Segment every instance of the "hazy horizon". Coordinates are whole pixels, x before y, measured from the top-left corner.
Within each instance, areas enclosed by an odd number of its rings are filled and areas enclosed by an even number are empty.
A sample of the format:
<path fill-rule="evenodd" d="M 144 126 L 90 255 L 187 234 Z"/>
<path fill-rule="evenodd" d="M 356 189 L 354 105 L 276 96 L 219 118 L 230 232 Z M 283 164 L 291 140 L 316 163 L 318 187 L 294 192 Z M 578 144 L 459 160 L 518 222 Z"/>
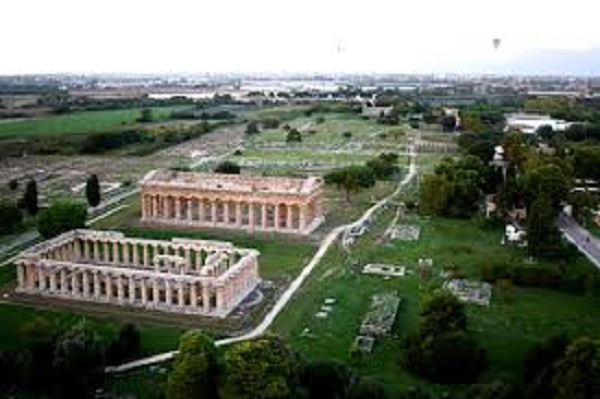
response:
<path fill-rule="evenodd" d="M 4 39 L 0 74 L 73 73 L 91 74 L 114 73 L 143 74 L 179 73 L 262 73 L 448 73 L 481 74 L 502 72 L 529 73 L 522 60 L 537 54 L 585 54 L 588 49 L 600 49 L 600 30 L 595 29 L 596 12 L 600 7 L 589 0 L 572 0 L 568 2 L 529 0 L 507 0 L 501 5 L 492 5 L 472 0 L 458 0 L 452 3 L 427 0 L 409 4 L 387 0 L 376 0 L 365 3 L 308 0 L 301 3 L 279 2 L 273 0 L 204 2 L 180 0 L 133 3 L 114 0 L 78 2 L 73 0 L 25 0 L 1 5 L 3 20 L 0 31 Z M 556 65 L 556 73 L 572 74 L 573 68 L 582 67 L 584 74 L 595 74 L 600 65 L 570 65 L 564 62 Z M 494 37 L 502 40 L 498 49 L 493 46 Z"/>

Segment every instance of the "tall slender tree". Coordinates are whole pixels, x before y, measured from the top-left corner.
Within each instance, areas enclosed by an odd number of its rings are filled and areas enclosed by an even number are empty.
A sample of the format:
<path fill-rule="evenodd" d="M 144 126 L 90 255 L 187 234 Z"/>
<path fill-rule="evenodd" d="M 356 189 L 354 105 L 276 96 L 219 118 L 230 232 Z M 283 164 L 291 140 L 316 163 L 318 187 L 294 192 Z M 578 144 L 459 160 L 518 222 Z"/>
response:
<path fill-rule="evenodd" d="M 89 206 L 95 207 L 99 205 L 101 201 L 101 197 L 100 186 L 98 178 L 96 174 L 91 174 L 87 180 L 86 185 L 86 195 L 87 201 Z"/>
<path fill-rule="evenodd" d="M 37 184 L 35 180 L 31 179 L 27 183 L 21 204 L 22 204 L 22 208 L 26 210 L 31 216 L 35 216 L 39 210 L 38 199 L 38 195 Z"/>

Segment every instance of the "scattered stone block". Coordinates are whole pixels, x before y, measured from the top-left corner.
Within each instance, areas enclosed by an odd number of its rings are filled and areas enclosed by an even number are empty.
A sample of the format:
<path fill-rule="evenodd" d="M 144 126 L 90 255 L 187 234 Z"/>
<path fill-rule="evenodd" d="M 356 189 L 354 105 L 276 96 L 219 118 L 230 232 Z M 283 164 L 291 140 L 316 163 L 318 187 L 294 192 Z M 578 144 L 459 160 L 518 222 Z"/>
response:
<path fill-rule="evenodd" d="M 406 268 L 403 266 L 399 266 L 383 264 L 367 264 L 362 271 L 363 274 L 368 274 L 379 275 L 389 277 L 403 277 L 406 272 Z"/>
<path fill-rule="evenodd" d="M 354 350 L 366 353 L 371 353 L 373 349 L 375 341 L 374 337 L 358 335 L 355 339 L 354 343 L 353 344 L 353 348 Z"/>
<path fill-rule="evenodd" d="M 334 309 L 333 308 L 332 306 L 324 305 L 325 306 L 321 306 L 321 311 L 326 312 L 330 312 Z"/>
<path fill-rule="evenodd" d="M 327 298 L 324 300 L 324 304 L 328 305 L 332 305 L 336 303 L 336 299 L 334 298 Z"/>
<path fill-rule="evenodd" d="M 461 279 L 455 279 L 444 282 L 443 287 L 453 293 L 460 300 L 467 303 L 472 303 L 483 306 L 489 306 L 492 292 L 492 287 L 489 283 L 483 282 L 472 281 Z"/>
<path fill-rule="evenodd" d="M 317 318 L 319 318 L 323 319 L 328 317 L 328 313 L 326 312 L 321 311 L 315 314 L 316 319 Z"/>
<path fill-rule="evenodd" d="M 377 294 L 373 296 L 370 308 L 364 319 L 360 329 L 360 334 L 362 335 L 376 337 L 387 335 L 391 332 L 401 300 L 395 291 L 390 293 L 382 294 Z"/>

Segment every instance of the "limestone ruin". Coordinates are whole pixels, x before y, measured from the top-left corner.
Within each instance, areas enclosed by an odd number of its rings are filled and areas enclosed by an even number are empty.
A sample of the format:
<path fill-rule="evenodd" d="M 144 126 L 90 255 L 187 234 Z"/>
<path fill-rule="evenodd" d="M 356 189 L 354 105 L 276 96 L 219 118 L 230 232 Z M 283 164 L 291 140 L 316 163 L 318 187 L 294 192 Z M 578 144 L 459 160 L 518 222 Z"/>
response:
<path fill-rule="evenodd" d="M 227 242 L 184 239 L 174 238 L 170 241 L 130 238 L 126 238 L 121 232 L 85 230 L 73 230 L 23 251 L 16 262 L 18 283 L 16 291 L 20 293 L 99 303 L 122 305 L 161 311 L 224 317 L 240 304 L 256 287 L 259 282 L 258 267 L 258 250 L 237 248 Z"/>

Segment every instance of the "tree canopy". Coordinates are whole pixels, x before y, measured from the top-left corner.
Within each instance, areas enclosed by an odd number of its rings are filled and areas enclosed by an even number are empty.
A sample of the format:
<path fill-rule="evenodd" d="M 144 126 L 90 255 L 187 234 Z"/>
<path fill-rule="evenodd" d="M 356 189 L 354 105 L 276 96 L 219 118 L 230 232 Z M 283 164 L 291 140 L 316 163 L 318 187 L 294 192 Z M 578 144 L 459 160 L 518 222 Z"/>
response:
<path fill-rule="evenodd" d="M 62 233 L 73 229 L 84 228 L 87 215 L 87 210 L 85 205 L 80 203 L 64 202 L 58 202 L 43 211 L 38 215 L 37 222 L 37 228 L 39 233 L 45 238 L 50 238 L 58 235 Z"/>
<path fill-rule="evenodd" d="M 190 330 L 180 337 L 179 351 L 175 357 L 173 368 L 168 378 L 167 389 L 167 399 L 176 399 L 204 398 L 209 399 L 218 397 L 217 390 L 217 363 L 216 350 L 213 340 L 203 332 L 198 330 Z"/>
<path fill-rule="evenodd" d="M 85 192 L 88 205 L 92 207 L 95 207 L 99 205 L 101 200 L 101 195 L 100 184 L 98 178 L 96 174 L 91 174 L 86 182 Z"/>

